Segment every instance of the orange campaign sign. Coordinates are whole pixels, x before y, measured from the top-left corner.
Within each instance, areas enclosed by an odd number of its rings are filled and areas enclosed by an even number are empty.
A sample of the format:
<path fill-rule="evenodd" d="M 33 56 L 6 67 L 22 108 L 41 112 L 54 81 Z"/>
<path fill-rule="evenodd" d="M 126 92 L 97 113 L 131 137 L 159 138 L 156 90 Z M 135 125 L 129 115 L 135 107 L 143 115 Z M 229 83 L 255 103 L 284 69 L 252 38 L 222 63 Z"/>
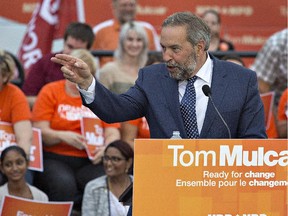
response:
<path fill-rule="evenodd" d="M 30 157 L 29 168 L 30 170 L 39 171 L 43 172 L 43 164 L 42 145 L 41 130 L 37 128 L 33 128 L 33 140 L 30 149 Z M 0 121 L 0 153 L 7 147 L 11 145 L 17 145 L 16 140 L 12 125 L 11 123 L 3 122 Z"/>
<path fill-rule="evenodd" d="M 270 139 L 266 140 L 251 139 L 243 140 L 239 139 L 205 140 L 172 139 L 166 140 L 139 140 L 135 141 L 133 208 L 133 215 L 138 216 L 163 215 L 186 216 L 287 216 L 288 157 L 287 140 Z"/>
<path fill-rule="evenodd" d="M 35 215 L 56 216 L 70 216 L 72 210 L 73 202 L 43 202 L 32 200 L 11 196 L 5 196 L 2 202 L 1 210 L 0 215 L 3 216 L 12 216 L 10 215 L 19 216 L 30 216 Z"/>
<path fill-rule="evenodd" d="M 271 92 L 261 94 L 261 99 L 263 103 L 264 109 L 265 118 L 266 128 L 267 129 L 269 128 L 273 112 L 273 108 L 274 98 L 275 92 L 273 91 Z"/>
<path fill-rule="evenodd" d="M 95 155 L 95 151 L 97 147 L 104 146 L 104 135 L 103 128 L 101 125 L 101 121 L 99 118 L 89 117 L 82 117 L 81 122 L 81 131 L 82 135 L 86 138 L 86 149 L 88 157 L 92 160 Z"/>

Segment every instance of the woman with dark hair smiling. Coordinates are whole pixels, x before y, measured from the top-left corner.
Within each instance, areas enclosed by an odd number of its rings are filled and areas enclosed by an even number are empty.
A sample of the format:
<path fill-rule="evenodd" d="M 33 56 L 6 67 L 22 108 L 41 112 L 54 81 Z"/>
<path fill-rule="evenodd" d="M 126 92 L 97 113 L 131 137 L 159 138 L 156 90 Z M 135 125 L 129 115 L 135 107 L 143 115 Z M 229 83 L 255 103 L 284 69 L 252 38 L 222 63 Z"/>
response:
<path fill-rule="evenodd" d="M 40 201 L 47 201 L 48 203 L 48 198 L 46 194 L 37 188 L 28 184 L 25 179 L 25 175 L 28 169 L 29 161 L 25 152 L 21 147 L 14 145 L 10 146 L 3 150 L 0 161 L 1 161 L 1 170 L 3 174 L 7 177 L 8 181 L 7 183 L 0 187 L 0 204 L 5 195 L 17 196 L 18 197 Z"/>
<path fill-rule="evenodd" d="M 109 144 L 104 151 L 103 162 L 105 173 L 106 175 L 103 176 L 91 181 L 86 185 L 84 195 L 82 206 L 82 216 L 126 216 L 128 211 L 129 206 L 125 206 L 118 201 L 120 196 L 131 183 L 133 181 L 133 177 L 129 175 L 129 171 L 133 163 L 134 152 L 129 144 L 121 140 L 117 140 Z"/>

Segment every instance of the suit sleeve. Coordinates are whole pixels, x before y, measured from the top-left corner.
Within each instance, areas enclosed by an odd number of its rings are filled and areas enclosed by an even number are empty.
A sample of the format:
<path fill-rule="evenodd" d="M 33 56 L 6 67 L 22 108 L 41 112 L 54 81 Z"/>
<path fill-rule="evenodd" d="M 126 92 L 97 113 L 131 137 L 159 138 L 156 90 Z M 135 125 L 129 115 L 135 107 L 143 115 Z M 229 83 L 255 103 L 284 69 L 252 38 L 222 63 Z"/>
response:
<path fill-rule="evenodd" d="M 127 92 L 119 95 L 113 93 L 103 86 L 100 82 L 96 80 L 95 91 L 95 97 L 93 102 L 89 104 L 86 103 L 82 95 L 81 94 L 83 104 L 86 106 L 102 120 L 107 123 L 111 123 L 120 122 L 131 120 L 144 116 L 147 103 L 147 98 L 146 100 L 145 94 L 141 86 L 142 84 L 141 71 L 135 85 L 130 88 Z"/>
<path fill-rule="evenodd" d="M 248 85 L 245 104 L 242 110 L 240 123 L 238 129 L 238 137 L 241 138 L 267 138 L 265 126 L 264 107 L 259 93 L 258 88 L 256 73 L 252 72 L 250 78 Z"/>

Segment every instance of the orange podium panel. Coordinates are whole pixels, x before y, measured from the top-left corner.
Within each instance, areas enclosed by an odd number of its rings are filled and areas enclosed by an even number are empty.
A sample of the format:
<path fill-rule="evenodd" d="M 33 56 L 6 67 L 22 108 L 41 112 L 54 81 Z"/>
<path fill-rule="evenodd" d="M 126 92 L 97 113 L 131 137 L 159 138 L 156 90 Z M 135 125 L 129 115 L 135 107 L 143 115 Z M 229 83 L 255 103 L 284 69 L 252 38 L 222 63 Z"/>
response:
<path fill-rule="evenodd" d="M 287 140 L 232 139 L 212 140 L 198 140 L 178 139 L 158 140 L 154 139 L 146 140 L 140 139 L 135 141 L 133 208 L 133 216 L 201 216 L 287 216 L 287 190 L 288 182 L 287 171 L 288 159 Z"/>

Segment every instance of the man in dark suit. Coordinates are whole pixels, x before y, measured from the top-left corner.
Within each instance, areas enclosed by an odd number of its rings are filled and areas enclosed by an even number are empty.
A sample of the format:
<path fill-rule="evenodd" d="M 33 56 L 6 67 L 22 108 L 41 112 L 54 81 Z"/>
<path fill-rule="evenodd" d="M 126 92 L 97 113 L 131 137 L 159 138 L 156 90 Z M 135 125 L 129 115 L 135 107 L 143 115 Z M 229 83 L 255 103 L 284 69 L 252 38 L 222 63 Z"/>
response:
<path fill-rule="evenodd" d="M 259 95 L 256 76 L 255 72 L 230 62 L 218 60 L 207 52 L 210 44 L 210 30 L 204 21 L 191 13 L 180 12 L 172 15 L 163 22 L 160 40 L 163 51 L 163 58 L 166 64 L 157 64 L 140 69 L 137 81 L 125 94 L 117 95 L 110 92 L 92 77 L 87 65 L 79 59 L 65 55 L 58 54 L 51 60 L 63 65 L 62 70 L 66 78 L 73 82 L 77 83 L 85 106 L 89 107 L 98 117 L 107 122 L 120 122 L 138 118 L 145 116 L 149 124 L 151 138 L 171 138 L 173 131 L 179 131 L 182 138 L 267 138 L 265 130 L 263 105 Z M 195 77 L 193 99 L 194 107 L 188 110 L 194 110 L 193 127 L 197 127 L 192 134 L 189 133 L 192 126 L 187 125 L 186 117 L 192 113 L 182 114 L 182 98 L 185 98 L 190 79 Z M 208 99 L 202 91 L 203 84 L 211 87 L 212 99 Z M 221 115 L 217 113 L 212 101 L 218 109 Z M 132 216 L 132 207 L 127 214 Z"/>
<path fill-rule="evenodd" d="M 163 51 L 163 58 L 166 64 L 157 64 L 140 69 L 138 78 L 134 86 L 124 94 L 118 95 L 112 93 L 102 86 L 90 73 L 87 65 L 79 59 L 61 54 L 57 55 L 51 60 L 64 66 L 62 70 L 66 78 L 73 82 L 77 83 L 83 99 L 83 104 L 90 108 L 98 117 L 107 122 L 120 122 L 145 116 L 149 124 L 151 138 L 171 138 L 173 131 L 179 131 L 182 138 L 189 138 L 180 110 L 180 103 L 184 95 L 188 79 L 197 75 L 194 85 L 196 93 L 196 114 L 197 118 L 198 138 L 266 138 L 263 106 L 259 95 L 256 76 L 255 72 L 232 63 L 218 60 L 207 52 L 210 40 L 210 30 L 203 20 L 191 13 L 180 12 L 172 15 L 163 22 L 160 40 Z M 202 91 L 202 85 L 210 85 L 213 100 L 229 129 L 225 125 L 215 110 L 211 102 Z"/>

